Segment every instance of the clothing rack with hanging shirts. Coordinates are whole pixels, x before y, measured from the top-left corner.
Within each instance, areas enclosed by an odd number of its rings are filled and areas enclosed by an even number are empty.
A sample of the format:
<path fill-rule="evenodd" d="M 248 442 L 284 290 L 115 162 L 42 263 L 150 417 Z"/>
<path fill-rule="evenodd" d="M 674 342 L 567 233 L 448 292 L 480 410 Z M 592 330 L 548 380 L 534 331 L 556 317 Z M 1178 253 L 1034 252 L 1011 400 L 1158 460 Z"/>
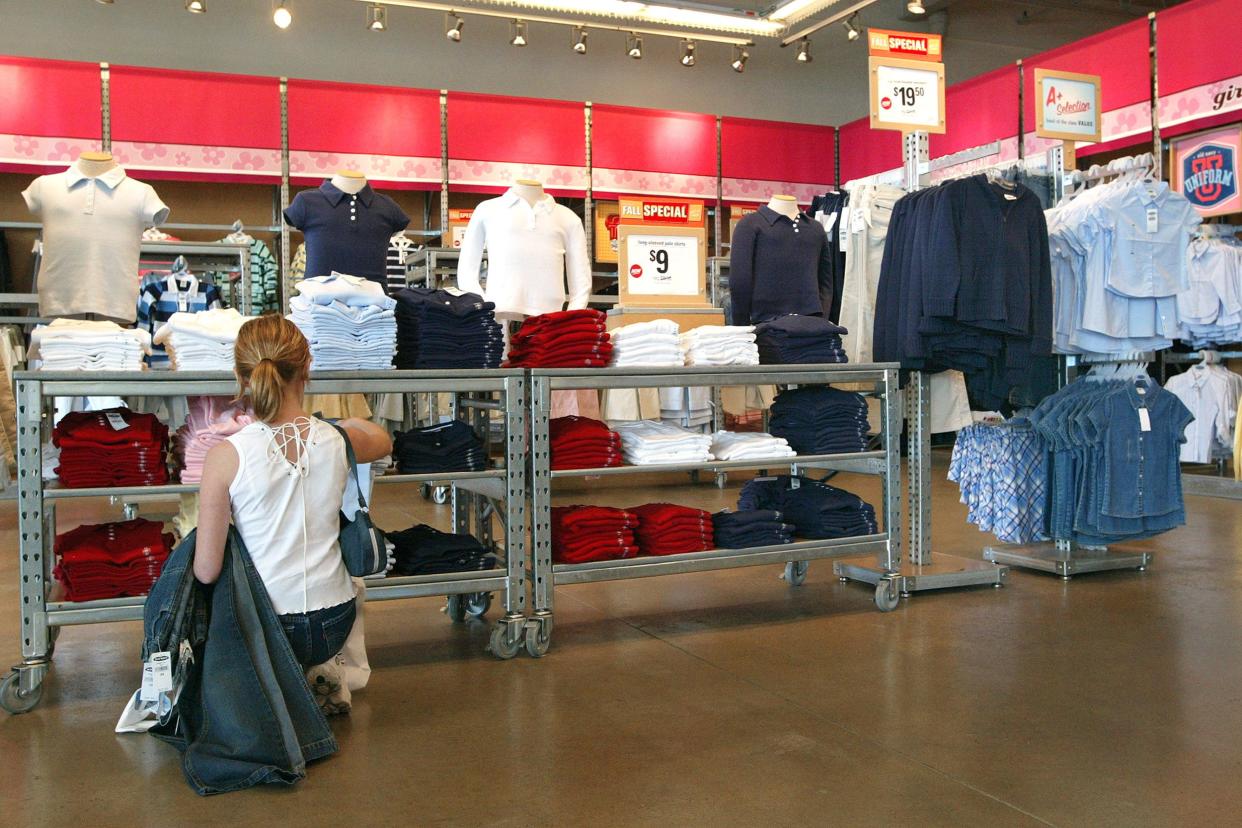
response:
<path fill-rule="evenodd" d="M 917 591 L 980 585 L 1003 586 L 1008 576 L 1008 567 L 985 564 L 969 559 L 943 555 L 933 557 L 931 539 L 931 436 L 930 421 L 931 379 L 929 374 L 919 371 L 911 371 L 903 391 L 908 442 L 907 473 L 908 553 L 899 566 L 885 571 L 868 562 L 843 560 L 834 562 L 834 571 L 840 579 L 878 585 L 886 581 L 893 581 L 904 598 Z M 929 167 L 929 136 L 926 132 L 907 133 L 903 138 L 903 164 L 902 168 L 846 183 L 846 191 L 859 184 L 879 183 L 902 187 L 909 193 L 927 186 Z"/>
<path fill-rule="evenodd" d="M 142 241 L 139 266 L 141 271 L 170 273 L 177 257 L 185 257 L 191 265 L 191 272 L 197 274 L 207 272 L 226 272 L 230 274 L 229 284 L 217 286 L 226 298 L 228 306 L 235 308 L 244 316 L 250 316 L 252 308 L 250 261 L 250 246 L 243 243 L 167 241 Z"/>
<path fill-rule="evenodd" d="M 454 371 L 352 371 L 312 372 L 306 391 L 311 394 L 340 393 L 452 394 L 455 414 L 475 427 L 493 410 L 502 412 L 507 426 L 500 452 L 504 464 L 478 471 L 378 475 L 373 485 L 451 481 L 453 533 L 471 532 L 485 545 L 491 537 L 493 520 L 504 531 L 504 542 L 496 547 L 498 567 L 479 571 L 366 579 L 366 600 L 373 601 L 449 595 L 448 613 L 455 621 L 487 613 L 493 592 L 503 595 L 504 613 L 494 624 L 488 649 L 499 658 L 511 658 L 519 652 L 527 632 L 526 603 L 527 379 L 521 369 Z M 69 488 L 42 480 L 43 451 L 52 426 L 51 407 L 54 396 L 102 395 L 160 397 L 211 396 L 232 397 L 236 391 L 236 379 L 228 372 L 15 372 L 17 409 L 19 561 L 16 590 L 21 597 L 21 660 L 0 684 L 0 707 L 11 713 L 27 712 L 39 702 L 60 627 L 142 619 L 143 596 L 72 602 L 59 599 L 53 574 L 57 502 L 69 499 L 102 499 L 126 507 L 126 517 L 133 517 L 127 504 L 155 495 L 168 500 L 198 490 L 197 484 L 86 488 Z"/>
<path fill-rule="evenodd" d="M 1237 430 L 1242 428 L 1242 422 L 1235 422 L 1235 432 L 1232 450 L 1221 448 L 1214 451 L 1211 461 L 1217 471 L 1216 475 L 1198 474 L 1182 474 L 1183 489 L 1185 494 L 1227 499 L 1242 500 L 1242 476 L 1238 472 L 1242 459 L 1237 449 Z M 1242 360 L 1242 350 L 1202 349 L 1194 352 L 1162 354 L 1160 364 L 1163 383 L 1167 378 L 1166 365 L 1220 365 L 1230 360 Z M 1227 476 L 1227 465 L 1231 458 L 1235 466 L 1233 479 Z"/>

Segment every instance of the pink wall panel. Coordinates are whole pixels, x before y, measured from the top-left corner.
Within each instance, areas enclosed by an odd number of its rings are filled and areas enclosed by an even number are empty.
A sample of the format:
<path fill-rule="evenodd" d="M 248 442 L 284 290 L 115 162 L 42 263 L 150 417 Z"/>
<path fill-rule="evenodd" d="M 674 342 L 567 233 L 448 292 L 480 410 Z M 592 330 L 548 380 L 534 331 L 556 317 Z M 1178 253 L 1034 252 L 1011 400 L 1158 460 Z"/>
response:
<path fill-rule="evenodd" d="M 833 183 L 835 132 L 833 127 L 725 117 L 722 121 L 721 152 L 722 175 L 727 178 L 739 178 L 786 182 Z"/>
<path fill-rule="evenodd" d="M 440 158 L 439 95 L 438 91 L 290 79 L 288 89 L 290 150 L 302 151 Z"/>
<path fill-rule="evenodd" d="M 448 141 L 450 158 L 552 165 L 585 166 L 585 126 L 584 103 L 450 92 L 448 96 Z"/>
<path fill-rule="evenodd" d="M 1024 60 L 1024 90 L 1025 128 L 1029 133 L 1035 130 L 1034 69 L 1041 68 L 1100 75 L 1102 84 L 1102 108 L 1105 113 L 1150 99 L 1149 23 L 1145 17 Z"/>
<path fill-rule="evenodd" d="M 102 133 L 100 68 L 98 64 L 9 57 L 0 57 L 0 133 L 33 136 L 88 138 L 99 139 Z"/>
<path fill-rule="evenodd" d="M 280 104 L 279 81 L 275 78 L 115 66 L 111 69 L 110 96 L 112 115 L 112 139 L 117 141 L 221 147 L 243 147 L 280 149 Z"/>
<path fill-rule="evenodd" d="M 1018 67 L 1014 64 L 951 86 L 946 90 L 946 133 L 942 135 L 931 134 L 929 149 L 931 158 L 937 158 L 999 140 L 1018 135 L 1019 108 L 1018 101 Z"/>
<path fill-rule="evenodd" d="M 715 117 L 711 115 L 644 109 L 597 104 L 593 108 L 593 166 L 599 168 L 709 176 L 716 176 L 716 136 Z"/>
<path fill-rule="evenodd" d="M 838 140 L 840 144 L 840 166 L 842 183 L 889 170 L 902 166 L 901 133 L 893 130 L 871 130 L 868 118 L 863 118 L 840 127 L 838 131 Z"/>
<path fill-rule="evenodd" d="M 1242 75 L 1242 61 L 1239 57 L 1239 45 L 1242 41 L 1242 5 L 1236 0 L 1192 0 L 1185 3 L 1157 13 L 1157 49 L 1160 95 L 1166 95 L 1193 87 Z"/>

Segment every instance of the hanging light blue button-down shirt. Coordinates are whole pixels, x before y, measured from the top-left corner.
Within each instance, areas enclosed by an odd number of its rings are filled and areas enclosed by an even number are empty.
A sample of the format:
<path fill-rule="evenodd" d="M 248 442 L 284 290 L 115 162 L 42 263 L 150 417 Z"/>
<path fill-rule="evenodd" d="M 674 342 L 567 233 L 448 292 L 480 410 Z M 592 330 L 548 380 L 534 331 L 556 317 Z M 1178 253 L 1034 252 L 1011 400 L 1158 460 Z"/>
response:
<path fill-rule="evenodd" d="M 1202 220 L 1187 199 L 1172 197 L 1167 183 L 1159 181 L 1140 181 L 1127 188 L 1102 214 L 1103 220 L 1114 235 L 1108 285 L 1115 293 L 1131 297 L 1162 297 L 1175 295 L 1188 287 L 1185 253 L 1189 237 Z"/>

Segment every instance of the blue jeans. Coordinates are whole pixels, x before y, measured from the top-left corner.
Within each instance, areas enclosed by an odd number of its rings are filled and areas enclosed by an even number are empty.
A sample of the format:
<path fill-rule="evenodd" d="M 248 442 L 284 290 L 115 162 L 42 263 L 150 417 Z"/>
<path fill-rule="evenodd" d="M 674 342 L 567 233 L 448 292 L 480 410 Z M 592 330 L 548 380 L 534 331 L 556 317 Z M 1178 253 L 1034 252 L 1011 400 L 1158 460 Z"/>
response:
<path fill-rule="evenodd" d="M 279 620 L 299 664 L 305 669 L 328 661 L 342 649 L 356 618 L 356 605 L 353 599 L 341 604 L 305 613 L 280 615 Z"/>

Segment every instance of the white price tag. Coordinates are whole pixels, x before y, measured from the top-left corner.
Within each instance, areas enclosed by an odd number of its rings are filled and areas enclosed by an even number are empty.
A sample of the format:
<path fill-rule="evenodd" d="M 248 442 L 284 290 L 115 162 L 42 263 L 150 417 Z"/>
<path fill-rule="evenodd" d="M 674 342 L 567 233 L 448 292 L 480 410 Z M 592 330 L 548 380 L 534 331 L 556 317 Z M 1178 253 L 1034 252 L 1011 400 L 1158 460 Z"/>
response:
<path fill-rule="evenodd" d="M 1157 209 L 1153 207 L 1146 210 L 1146 229 L 1149 234 L 1153 234 L 1157 232 L 1159 227 L 1159 214 Z"/>
<path fill-rule="evenodd" d="M 902 125 L 912 128 L 938 129 L 942 126 L 940 74 L 935 64 L 927 64 L 927 68 L 878 64 L 874 67 L 876 88 L 873 117 L 882 124 Z"/>
<path fill-rule="evenodd" d="M 1151 432 L 1151 423 L 1149 410 L 1144 407 L 1138 409 L 1140 424 L 1140 430 L 1143 432 Z"/>
<path fill-rule="evenodd" d="M 105 414 L 109 424 L 114 430 L 120 431 L 125 429 L 129 426 L 120 414 L 112 412 Z"/>
<path fill-rule="evenodd" d="M 178 308 L 179 312 L 187 312 L 189 303 L 187 295 L 183 292 L 178 292 Z"/>
<path fill-rule="evenodd" d="M 173 685 L 170 653 L 165 651 L 155 653 L 144 663 L 142 681 L 140 691 L 140 699 L 144 701 L 156 701 L 160 692 L 166 692 L 172 689 Z"/>
<path fill-rule="evenodd" d="M 627 237 L 627 260 L 629 264 L 627 291 L 633 295 L 664 295 L 677 296 L 696 295 L 699 291 L 699 257 L 697 248 L 698 240 L 687 236 L 663 236 L 652 234 L 632 234 Z"/>

